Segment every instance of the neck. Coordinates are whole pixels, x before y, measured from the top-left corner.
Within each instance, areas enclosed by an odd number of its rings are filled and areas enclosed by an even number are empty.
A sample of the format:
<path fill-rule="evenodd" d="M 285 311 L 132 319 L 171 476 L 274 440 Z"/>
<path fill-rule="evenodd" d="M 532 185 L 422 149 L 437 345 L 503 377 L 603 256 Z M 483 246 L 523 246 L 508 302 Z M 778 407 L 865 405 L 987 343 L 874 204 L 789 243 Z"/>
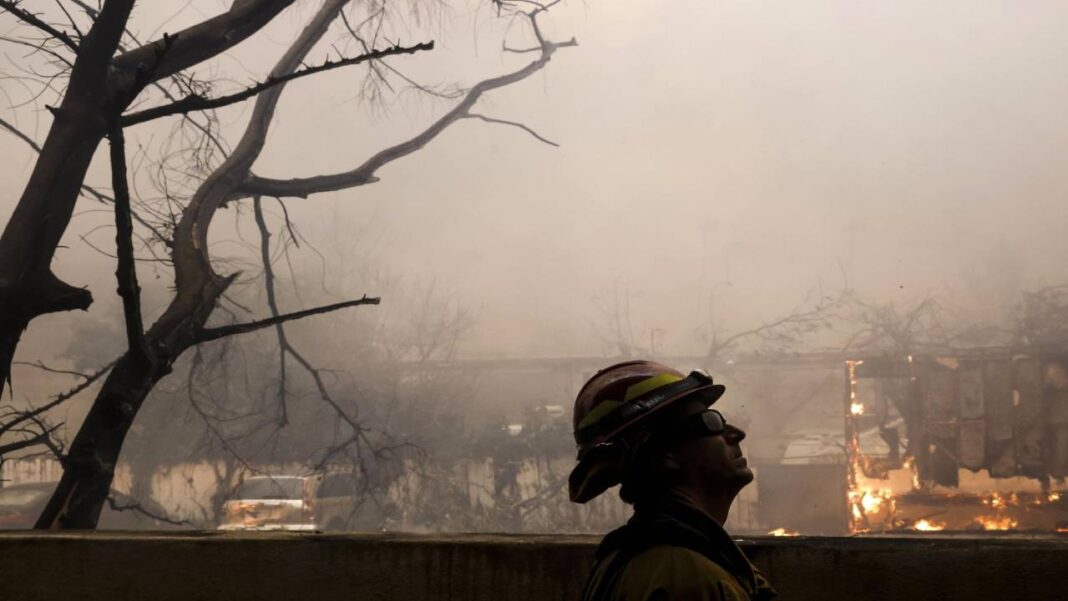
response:
<path fill-rule="evenodd" d="M 704 493 L 688 488 L 679 487 L 672 490 L 672 496 L 708 515 L 722 527 L 725 523 L 729 513 L 730 507 L 736 495 L 734 493 L 724 494 Z"/>

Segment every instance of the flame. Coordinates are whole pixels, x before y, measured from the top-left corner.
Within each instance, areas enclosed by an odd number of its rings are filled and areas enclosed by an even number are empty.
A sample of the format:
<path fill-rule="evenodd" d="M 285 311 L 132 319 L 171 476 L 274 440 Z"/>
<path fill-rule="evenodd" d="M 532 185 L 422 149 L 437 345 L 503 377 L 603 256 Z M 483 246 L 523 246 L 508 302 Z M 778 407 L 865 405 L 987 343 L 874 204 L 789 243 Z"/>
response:
<path fill-rule="evenodd" d="M 991 496 L 983 499 L 983 503 L 992 507 L 996 509 L 1003 509 L 1006 505 L 1006 500 L 1003 496 L 996 492 L 991 494 Z"/>
<path fill-rule="evenodd" d="M 980 516 L 977 520 L 984 530 L 992 531 L 995 530 L 1008 530 L 1016 528 L 1018 525 L 1018 521 L 1008 516 L 998 517 L 992 517 Z"/>
<path fill-rule="evenodd" d="M 870 514 L 880 511 L 883 507 L 890 499 L 892 495 L 892 491 L 885 489 L 878 490 L 869 490 L 863 491 L 860 497 L 860 504 L 863 510 L 864 514 Z"/>
<path fill-rule="evenodd" d="M 1000 531 L 1024 528 L 1051 528 L 1050 518 L 1057 519 L 1056 531 L 1068 535 L 1068 521 L 1062 520 L 1068 508 L 1068 489 L 1039 492 L 1029 485 L 1013 492 L 1014 483 L 987 475 L 951 491 L 921 480 L 916 458 L 906 453 L 898 465 L 891 465 L 884 456 L 867 457 L 861 449 L 860 424 L 867 409 L 862 401 L 868 399 L 860 393 L 857 367 L 864 362 L 857 360 L 847 360 L 848 396 L 844 407 L 848 518 L 849 533 L 854 534 L 910 529 L 922 532 L 978 528 L 988 531 Z M 943 521 L 918 517 L 936 507 L 944 507 Z M 912 364 L 915 357 L 907 356 L 907 363 Z"/>
<path fill-rule="evenodd" d="M 768 532 L 769 535 L 777 537 L 785 537 L 798 536 L 800 532 L 784 529 L 786 528 L 781 527 L 775 529 Z"/>
<path fill-rule="evenodd" d="M 945 524 L 936 522 L 929 521 L 928 519 L 919 519 L 913 526 L 914 529 L 920 531 L 940 531 L 945 528 Z"/>

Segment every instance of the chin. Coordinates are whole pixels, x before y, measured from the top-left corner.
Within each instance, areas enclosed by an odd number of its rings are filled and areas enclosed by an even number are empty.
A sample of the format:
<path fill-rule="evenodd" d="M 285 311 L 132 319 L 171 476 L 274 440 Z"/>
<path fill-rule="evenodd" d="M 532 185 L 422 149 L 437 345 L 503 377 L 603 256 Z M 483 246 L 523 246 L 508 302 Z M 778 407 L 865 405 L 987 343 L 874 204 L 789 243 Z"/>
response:
<path fill-rule="evenodd" d="M 739 486 L 739 489 L 753 482 L 755 476 L 751 469 L 747 467 L 744 467 L 738 470 L 736 478 Z"/>

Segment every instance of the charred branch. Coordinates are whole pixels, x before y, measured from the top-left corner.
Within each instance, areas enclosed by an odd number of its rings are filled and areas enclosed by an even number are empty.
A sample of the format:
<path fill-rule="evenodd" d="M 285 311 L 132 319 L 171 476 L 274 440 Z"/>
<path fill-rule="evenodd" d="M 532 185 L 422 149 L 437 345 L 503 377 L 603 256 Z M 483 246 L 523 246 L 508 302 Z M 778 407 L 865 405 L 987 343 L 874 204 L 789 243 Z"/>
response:
<path fill-rule="evenodd" d="M 12 124 L 4 119 L 0 118 L 0 127 L 2 127 L 24 142 L 32 149 L 39 154 L 42 150 L 40 146 L 31 138 Z M 93 187 L 83 183 L 80 188 L 83 196 L 90 197 L 102 203 L 114 203 L 114 197 L 104 193 Z M 146 220 L 136 211 L 131 210 L 132 218 L 144 227 L 152 231 L 155 236 L 166 244 L 168 242 L 153 224 L 150 223 Z"/>
<path fill-rule="evenodd" d="M 230 155 L 207 179 L 192 198 L 175 230 L 175 246 L 173 251 L 175 278 L 179 296 L 190 302 L 204 283 L 215 277 L 211 269 L 208 253 L 207 231 L 216 211 L 226 202 L 235 196 L 235 187 L 248 177 L 250 168 L 262 152 L 271 121 L 286 83 L 282 83 L 269 88 L 258 95 L 246 130 Z M 278 61 L 268 77 L 278 79 L 299 69 L 306 55 L 322 37 L 348 0 L 328 0 L 319 10 L 295 41 Z"/>
<path fill-rule="evenodd" d="M 275 277 L 273 266 L 270 256 L 270 233 L 265 220 L 260 197 L 253 198 L 255 220 L 261 237 L 260 246 L 268 308 L 273 318 L 280 315 L 277 303 L 274 283 Z M 286 354 L 292 348 L 287 340 L 283 324 L 279 323 L 274 326 L 279 345 L 279 378 L 278 396 L 280 408 L 279 422 L 284 424 L 288 421 L 287 398 L 287 387 Z"/>
<path fill-rule="evenodd" d="M 251 175 L 237 190 L 243 197 L 256 195 L 305 198 L 313 194 L 350 188 L 377 182 L 376 172 L 385 165 L 418 151 L 458 120 L 472 117 L 470 111 L 485 93 L 523 80 L 545 67 L 558 48 L 577 46 L 577 41 L 573 38 L 568 41 L 559 43 L 545 42 L 540 46 L 541 56 L 517 71 L 479 82 L 470 89 L 458 104 L 421 133 L 406 141 L 380 151 L 352 170 L 336 174 L 290 179 L 275 179 Z M 535 134 L 537 138 L 549 144 L 553 143 Z M 531 22 L 536 31 L 536 19 L 531 18 Z M 520 125 L 508 122 L 509 125 Z"/>
<path fill-rule="evenodd" d="M 545 138 L 528 126 L 517 122 L 488 117 L 480 114 L 470 113 L 464 117 L 476 119 L 489 123 L 505 125 L 518 128 L 526 132 L 538 140 L 553 147 L 559 147 L 559 144 Z"/>
<path fill-rule="evenodd" d="M 851 290 L 844 284 L 839 293 L 832 297 L 823 295 L 820 291 L 815 302 L 806 299 L 782 316 L 721 338 L 715 323 L 711 324 L 711 340 L 707 354 L 709 361 L 714 362 L 720 354 L 730 349 L 743 340 L 750 338 L 781 346 L 788 346 L 796 342 L 798 338 L 816 331 L 829 328 L 834 311 L 843 306 L 851 297 Z"/>
<path fill-rule="evenodd" d="M 380 298 L 363 296 L 361 298 L 279 315 L 251 322 L 203 329 L 197 337 L 197 343 L 208 342 L 235 335 L 248 333 L 312 316 L 324 314 L 350 307 L 364 305 L 376 305 L 380 303 Z"/>
<path fill-rule="evenodd" d="M 133 246 L 133 228 L 126 169 L 125 142 L 122 128 L 117 126 L 110 131 L 110 152 L 113 187 L 115 198 L 114 207 L 115 211 L 117 264 L 116 277 L 118 285 L 118 293 L 122 299 L 128 346 L 131 356 L 140 361 L 149 361 L 151 355 L 145 340 L 140 301 L 140 287 L 138 283 Z"/>
<path fill-rule="evenodd" d="M 80 378 L 87 379 L 92 375 L 82 372 L 51 367 L 45 364 L 42 361 L 30 362 L 17 361 L 12 363 L 15 365 L 33 367 L 50 373 L 75 376 Z"/>
<path fill-rule="evenodd" d="M 20 2 L 13 0 L 0 0 L 0 9 L 3 9 L 10 13 L 21 21 L 46 33 L 53 38 L 59 41 L 76 53 L 79 51 L 79 45 L 70 35 L 48 23 L 36 15 L 19 7 Z"/>
<path fill-rule="evenodd" d="M 53 433 L 63 425 L 59 424 L 52 426 L 46 426 L 42 423 L 38 422 L 42 427 L 38 430 L 34 431 L 26 428 L 20 428 L 12 430 L 17 433 L 27 435 L 28 437 L 20 440 L 4 444 L 0 444 L 0 459 L 7 455 L 38 446 L 44 446 L 53 450 L 58 449 L 53 440 Z"/>
<path fill-rule="evenodd" d="M 110 509 L 114 511 L 131 511 L 161 522 L 177 526 L 187 526 L 194 527 L 197 525 L 186 519 L 176 519 L 162 513 L 153 511 L 147 508 L 142 504 L 132 500 L 122 503 L 118 501 L 112 496 L 108 496 L 107 503 Z"/>
<path fill-rule="evenodd" d="M 301 78 L 338 68 L 381 59 L 402 54 L 412 54 L 421 51 L 434 49 L 434 41 L 408 46 L 396 45 L 390 48 L 376 50 L 354 57 L 331 61 L 327 60 L 323 64 L 303 69 L 277 77 L 272 76 L 263 81 L 236 93 L 215 98 L 208 98 L 198 95 L 190 95 L 171 104 L 152 108 L 126 115 L 122 119 L 122 126 L 127 127 L 163 117 L 195 111 L 217 109 L 249 99 L 273 87 Z"/>
<path fill-rule="evenodd" d="M 292 4 L 294 0 L 242 0 L 233 2 L 228 11 L 159 40 L 148 43 L 114 58 L 114 68 L 117 76 L 132 82 L 138 71 L 150 74 L 148 83 L 168 77 L 211 58 L 235 46 L 258 31 Z M 96 22 L 106 20 L 107 3 Z M 168 50 L 162 57 L 159 50 L 165 45 L 170 45 Z"/>
<path fill-rule="evenodd" d="M 89 387 L 105 374 L 119 361 L 115 360 L 93 373 L 84 375 L 84 381 L 65 392 L 58 395 L 51 401 L 39 407 L 24 411 L 17 412 L 10 420 L 0 424 L 0 436 L 25 422 L 42 415 L 64 403 Z"/>

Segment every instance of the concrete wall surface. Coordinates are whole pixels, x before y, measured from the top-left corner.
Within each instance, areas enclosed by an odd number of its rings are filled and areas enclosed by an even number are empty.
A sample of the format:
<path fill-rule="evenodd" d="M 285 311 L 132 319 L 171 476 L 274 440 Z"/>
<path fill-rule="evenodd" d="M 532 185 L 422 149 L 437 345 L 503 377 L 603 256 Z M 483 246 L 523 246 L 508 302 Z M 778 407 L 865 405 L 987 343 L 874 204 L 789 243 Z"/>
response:
<path fill-rule="evenodd" d="M 317 600 L 513 601 L 577 599 L 598 539 L 589 536 L 471 535 L 425 536 L 384 534 L 304 535 L 281 533 L 88 533 L 84 534 L 0 532 L 0 601 L 75 600 Z M 779 590 L 782 600 L 965 600 L 1068 599 L 1068 538 L 976 538 L 924 537 L 911 538 L 764 538 L 741 541 L 743 549 Z"/>

